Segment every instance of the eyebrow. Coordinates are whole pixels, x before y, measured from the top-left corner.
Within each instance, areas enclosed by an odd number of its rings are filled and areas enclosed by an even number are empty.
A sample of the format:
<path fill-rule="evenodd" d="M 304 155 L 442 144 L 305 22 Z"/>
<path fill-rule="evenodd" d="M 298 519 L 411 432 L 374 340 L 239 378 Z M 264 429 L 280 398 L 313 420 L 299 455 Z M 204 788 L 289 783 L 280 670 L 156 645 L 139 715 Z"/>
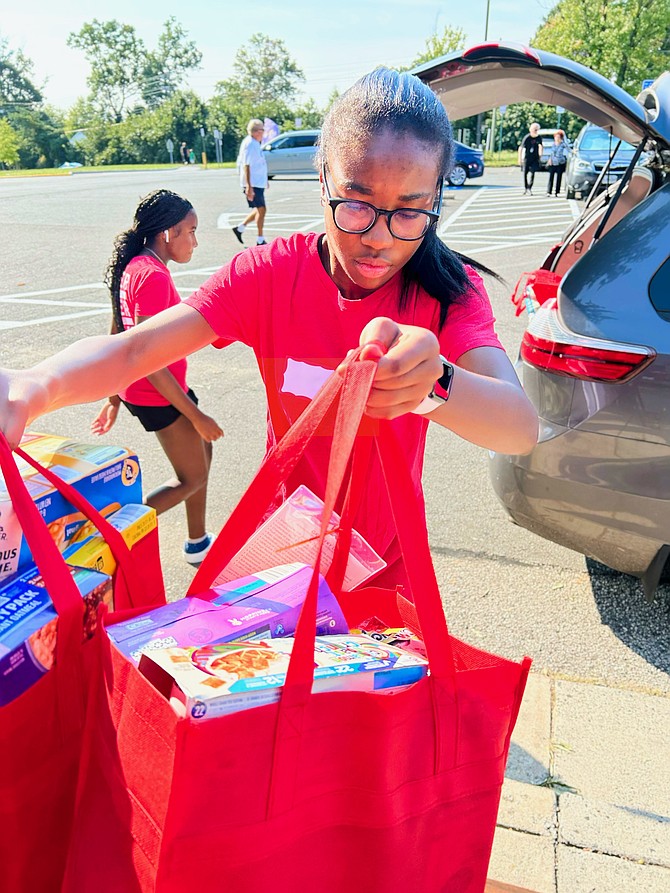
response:
<path fill-rule="evenodd" d="M 372 189 L 354 181 L 342 181 L 340 188 L 344 191 L 352 191 L 367 195 L 372 195 L 373 191 Z M 432 191 L 429 192 L 421 192 L 399 195 L 397 200 L 402 202 L 418 200 L 432 197 L 433 193 Z"/>

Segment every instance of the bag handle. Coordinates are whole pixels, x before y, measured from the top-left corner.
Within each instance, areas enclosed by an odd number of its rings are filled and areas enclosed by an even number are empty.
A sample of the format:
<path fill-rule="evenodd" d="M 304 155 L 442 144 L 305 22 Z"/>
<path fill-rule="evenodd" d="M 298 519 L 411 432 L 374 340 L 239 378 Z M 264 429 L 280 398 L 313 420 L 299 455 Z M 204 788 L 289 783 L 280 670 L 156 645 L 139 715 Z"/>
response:
<path fill-rule="evenodd" d="M 297 757 L 307 703 L 311 694 L 314 672 L 314 652 L 319 563 L 330 517 L 341 486 L 364 412 L 376 365 L 365 362 L 354 362 L 348 366 L 337 416 L 329 464 L 317 558 L 314 571 L 297 625 L 293 649 L 280 701 L 276 727 L 272 774 L 268 800 L 268 815 L 274 815 L 291 803 L 298 773 Z M 375 440 L 388 491 L 397 532 L 415 600 L 415 605 L 431 669 L 430 686 L 434 720 L 435 752 L 435 771 L 454 764 L 456 755 L 457 729 L 453 727 L 445 737 L 441 731 L 448 726 L 444 718 L 457 697 L 454 657 L 432 563 L 425 524 L 418 506 L 405 458 L 390 423 L 381 423 Z"/>
<path fill-rule="evenodd" d="M 120 532 L 71 485 L 57 476 L 52 470 L 42 466 L 39 462 L 19 447 L 14 452 L 38 472 L 95 526 L 108 545 L 117 564 L 117 572 L 122 576 L 125 586 L 118 589 L 122 603 L 118 604 L 115 597 L 115 610 L 124 610 L 142 603 L 141 594 L 144 589 L 142 582 L 143 568 L 135 559 Z M 126 593 L 129 597 L 128 602 L 123 597 Z"/>
<path fill-rule="evenodd" d="M 70 572 L 49 532 L 47 527 L 25 485 L 5 436 L 0 431 L 0 467 L 12 505 L 38 570 L 42 577 L 58 615 L 58 633 L 56 645 L 56 664 L 58 668 L 59 714 L 65 730 L 82 726 L 85 714 L 83 670 L 77 656 L 81 649 L 83 632 L 84 602 Z"/>

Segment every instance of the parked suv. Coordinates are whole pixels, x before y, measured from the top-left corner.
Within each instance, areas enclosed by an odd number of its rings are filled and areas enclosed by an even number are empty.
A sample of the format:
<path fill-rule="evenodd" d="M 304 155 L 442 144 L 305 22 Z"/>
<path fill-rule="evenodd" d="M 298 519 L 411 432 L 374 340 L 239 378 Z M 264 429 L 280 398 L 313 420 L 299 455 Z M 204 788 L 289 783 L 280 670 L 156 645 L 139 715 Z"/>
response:
<path fill-rule="evenodd" d="M 605 78 L 578 63 L 547 52 L 500 42 L 445 56 L 414 69 L 414 73 L 434 88 L 455 120 L 498 106 L 529 101 L 561 106 L 600 126 L 585 128 L 580 142 L 603 154 L 590 164 L 604 164 L 617 141 L 623 140 L 627 165 L 615 170 L 616 179 L 601 190 L 592 190 L 579 217 L 531 273 L 524 273 L 515 292 L 519 310 L 528 305 L 533 311 L 523 337 L 517 367 L 521 381 L 540 418 L 539 441 L 526 456 L 494 454 L 489 464 L 494 490 L 509 516 L 523 528 L 582 553 L 614 569 L 641 578 L 648 598 L 653 594 L 670 559 L 670 414 L 668 397 L 670 380 L 670 71 L 662 74 L 635 99 Z"/>
<path fill-rule="evenodd" d="M 626 170 L 635 152 L 635 147 L 628 142 L 620 141 L 607 130 L 589 123 L 580 132 L 573 147 L 566 171 L 566 198 L 587 198 L 599 178 L 598 189 L 603 189 L 620 178 Z M 602 174 L 604 167 L 608 169 Z"/>
<path fill-rule="evenodd" d="M 266 158 L 269 180 L 278 175 L 302 175 L 317 174 L 313 164 L 316 151 L 316 143 L 321 130 L 304 130 L 302 131 L 290 131 L 283 133 L 266 143 L 263 148 L 267 154 Z"/>

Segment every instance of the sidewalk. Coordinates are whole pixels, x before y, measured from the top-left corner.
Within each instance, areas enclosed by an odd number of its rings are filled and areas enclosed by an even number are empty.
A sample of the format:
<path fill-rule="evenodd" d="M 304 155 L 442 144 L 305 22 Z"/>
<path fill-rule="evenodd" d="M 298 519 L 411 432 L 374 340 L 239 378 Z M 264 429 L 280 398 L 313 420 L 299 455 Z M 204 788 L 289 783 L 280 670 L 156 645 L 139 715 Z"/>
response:
<path fill-rule="evenodd" d="M 541 893 L 665 893 L 670 889 L 670 697 L 645 693 L 538 674 L 531 674 L 511 747 L 489 875 L 493 879 Z"/>

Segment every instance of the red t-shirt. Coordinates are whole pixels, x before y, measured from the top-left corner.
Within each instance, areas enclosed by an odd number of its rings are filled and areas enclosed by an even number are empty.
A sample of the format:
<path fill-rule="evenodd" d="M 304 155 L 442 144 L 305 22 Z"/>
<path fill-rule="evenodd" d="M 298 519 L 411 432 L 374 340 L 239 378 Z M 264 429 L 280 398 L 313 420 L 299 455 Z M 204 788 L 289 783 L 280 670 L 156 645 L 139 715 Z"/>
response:
<path fill-rule="evenodd" d="M 268 449 L 284 434 L 349 350 L 358 346 L 361 329 L 376 316 L 387 316 L 399 322 L 427 328 L 437 333 L 443 355 L 454 362 L 469 349 L 485 346 L 502 347 L 495 333 L 491 307 L 480 276 L 468 269 L 474 287 L 449 309 L 447 323 L 438 334 L 439 302 L 417 288 L 403 311 L 398 310 L 400 275 L 362 300 L 345 300 L 322 265 L 318 250 L 318 234 L 299 234 L 239 253 L 185 302 L 199 311 L 222 340 L 243 342 L 254 350 L 268 398 Z M 376 455 L 372 457 L 364 500 L 354 524 L 371 545 L 387 558 L 395 535 L 385 484 Z M 427 420 L 410 412 L 392 422 L 404 447 L 418 497 L 423 506 L 421 480 Z M 319 496 L 324 497 L 329 439 L 317 436 L 287 483 L 287 493 L 303 482 Z"/>
<path fill-rule="evenodd" d="M 132 259 L 128 264 L 122 276 L 120 288 L 120 303 L 122 320 L 126 330 L 134 327 L 139 317 L 152 316 L 163 310 L 180 303 L 181 299 L 175 287 L 167 267 L 159 260 L 150 256 L 139 255 Z M 139 406 L 166 406 L 170 404 L 145 377 L 131 384 L 127 389 L 119 392 L 119 396 L 125 401 Z M 188 360 L 182 359 L 168 366 L 180 387 L 187 393 L 186 375 Z"/>

